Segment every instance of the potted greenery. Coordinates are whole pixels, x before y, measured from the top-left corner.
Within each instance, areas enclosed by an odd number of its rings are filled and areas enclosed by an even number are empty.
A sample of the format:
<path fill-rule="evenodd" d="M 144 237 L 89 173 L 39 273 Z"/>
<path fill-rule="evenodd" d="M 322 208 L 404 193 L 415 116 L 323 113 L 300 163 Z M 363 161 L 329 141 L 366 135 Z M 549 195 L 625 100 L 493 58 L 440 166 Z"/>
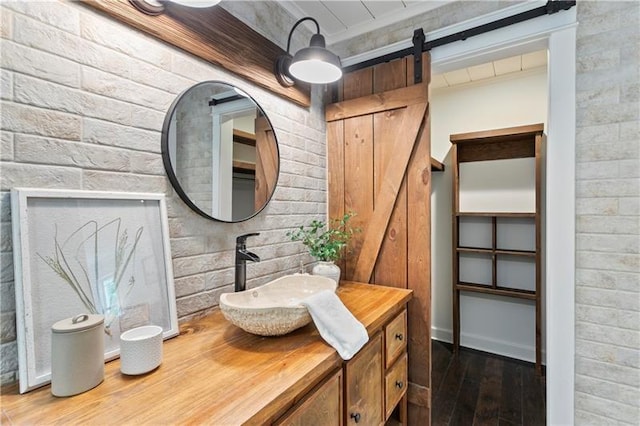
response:
<path fill-rule="evenodd" d="M 287 236 L 293 241 L 301 241 L 307 248 L 311 256 L 317 259 L 318 263 L 312 268 L 312 274 L 326 276 L 333 279 L 339 284 L 341 270 L 335 263 L 342 255 L 349 241 L 353 234 L 361 230 L 358 228 L 353 228 L 347 223 L 355 214 L 354 212 L 345 213 L 342 218 L 335 218 L 331 220 L 328 226 L 323 221 L 313 220 L 308 227 L 302 226 L 293 231 L 287 232 Z"/>

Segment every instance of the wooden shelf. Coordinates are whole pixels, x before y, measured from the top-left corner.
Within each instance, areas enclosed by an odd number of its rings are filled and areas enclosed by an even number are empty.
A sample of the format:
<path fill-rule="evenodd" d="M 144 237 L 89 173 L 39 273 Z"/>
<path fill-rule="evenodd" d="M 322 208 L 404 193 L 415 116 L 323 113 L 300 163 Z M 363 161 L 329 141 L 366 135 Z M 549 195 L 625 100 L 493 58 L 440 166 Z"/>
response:
<path fill-rule="evenodd" d="M 487 285 L 478 284 L 462 282 L 456 284 L 456 290 L 496 295 L 503 296 L 513 297 L 531 300 L 536 300 L 536 295 L 535 291 L 517 289 L 501 287 L 494 287 Z"/>
<path fill-rule="evenodd" d="M 256 145 L 256 138 L 255 134 L 254 134 L 236 129 L 233 129 L 233 142 L 239 143 L 255 147 Z"/>
<path fill-rule="evenodd" d="M 531 212 L 456 212 L 455 215 L 459 217 L 486 217 L 509 218 L 535 218 L 537 213 Z"/>
<path fill-rule="evenodd" d="M 233 171 L 235 172 L 244 173 L 255 174 L 256 168 L 256 167 L 255 163 L 251 163 L 242 161 L 234 160 L 233 163 Z"/>
<path fill-rule="evenodd" d="M 463 253 L 472 253 L 489 254 L 508 255 L 530 257 L 536 257 L 536 251 L 520 250 L 514 250 L 498 249 L 486 248 L 464 247 L 457 247 L 456 250 Z"/>
<path fill-rule="evenodd" d="M 444 171 L 445 167 L 443 163 L 440 162 L 432 157 L 431 157 L 430 161 L 431 167 L 431 171 L 440 171 L 440 172 Z"/>

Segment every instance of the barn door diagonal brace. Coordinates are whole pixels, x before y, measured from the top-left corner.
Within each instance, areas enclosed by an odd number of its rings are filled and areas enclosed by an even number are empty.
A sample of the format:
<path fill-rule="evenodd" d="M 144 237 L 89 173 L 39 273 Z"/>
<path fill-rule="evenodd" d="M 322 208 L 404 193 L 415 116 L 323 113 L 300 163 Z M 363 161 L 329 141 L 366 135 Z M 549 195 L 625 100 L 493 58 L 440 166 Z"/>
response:
<path fill-rule="evenodd" d="M 425 36 L 424 32 L 422 28 L 417 28 L 419 29 L 414 30 L 414 34 L 412 39 L 413 43 L 414 72 L 414 84 L 422 83 L 422 55 L 423 47 L 425 40 Z"/>

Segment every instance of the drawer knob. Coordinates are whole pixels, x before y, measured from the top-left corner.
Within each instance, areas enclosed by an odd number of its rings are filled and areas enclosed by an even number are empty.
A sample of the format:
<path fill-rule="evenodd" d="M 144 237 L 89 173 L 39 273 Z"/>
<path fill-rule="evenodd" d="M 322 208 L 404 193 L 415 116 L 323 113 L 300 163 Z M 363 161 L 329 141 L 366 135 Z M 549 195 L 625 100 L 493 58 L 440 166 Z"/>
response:
<path fill-rule="evenodd" d="M 402 389 L 404 385 L 402 381 L 396 381 L 395 385 L 396 385 L 397 388 Z"/>
<path fill-rule="evenodd" d="M 354 419 L 355 423 L 359 423 L 361 417 L 360 413 L 351 413 L 350 417 L 353 419 Z"/>
<path fill-rule="evenodd" d="M 395 336 L 396 339 L 400 341 L 404 340 L 403 339 L 403 334 L 399 333 L 398 332 Z"/>

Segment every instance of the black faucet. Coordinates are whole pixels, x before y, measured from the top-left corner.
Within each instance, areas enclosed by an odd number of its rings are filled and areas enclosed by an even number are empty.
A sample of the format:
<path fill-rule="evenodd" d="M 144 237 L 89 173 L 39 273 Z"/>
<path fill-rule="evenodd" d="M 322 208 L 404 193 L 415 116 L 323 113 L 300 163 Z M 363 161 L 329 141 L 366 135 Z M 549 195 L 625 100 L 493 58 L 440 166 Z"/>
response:
<path fill-rule="evenodd" d="M 235 292 L 244 291 L 246 288 L 246 261 L 259 262 L 260 260 L 259 256 L 246 250 L 246 238 L 253 236 L 258 236 L 260 233 L 250 233 L 248 234 L 241 235 L 236 238 L 235 265 Z"/>

